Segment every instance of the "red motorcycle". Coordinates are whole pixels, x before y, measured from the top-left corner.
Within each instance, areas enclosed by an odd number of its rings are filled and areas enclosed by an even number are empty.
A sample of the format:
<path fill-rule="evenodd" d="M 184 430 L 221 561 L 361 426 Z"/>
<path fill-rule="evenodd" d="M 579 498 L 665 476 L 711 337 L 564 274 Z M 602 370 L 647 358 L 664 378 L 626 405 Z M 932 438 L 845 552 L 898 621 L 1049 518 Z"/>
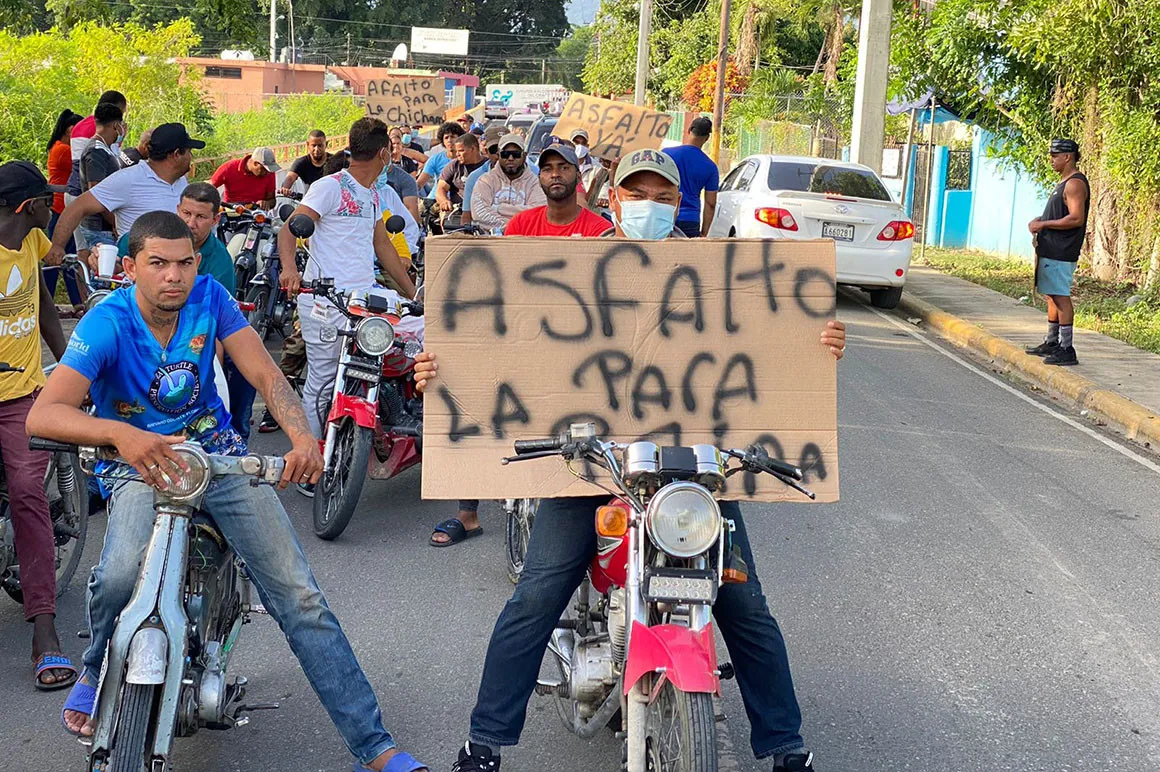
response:
<path fill-rule="evenodd" d="M 593 424 L 575 424 L 561 437 L 515 442 L 516 456 L 502 463 L 557 456 L 569 462 L 582 461 L 605 470 L 620 493 L 596 513 L 597 549 L 571 614 L 562 618 L 550 638 L 549 651 L 560 681 L 538 680 L 536 692 L 556 697 L 557 708 L 566 726 L 580 737 L 590 737 L 621 714 L 627 772 L 718 772 L 716 724 L 713 702 L 721 678 L 732 677 L 732 667 L 718 664 L 710 611 L 723 581 L 745 581 L 747 569 L 731 548 L 731 523 L 724 518 L 714 495 L 724 491 L 726 478 L 738 472 L 768 473 L 812 499 L 813 494 L 800 486 L 802 470 L 772 458 L 757 444 L 745 450 L 720 450 L 714 446 L 660 447 L 648 441 L 624 445 L 600 440 Z"/>
<path fill-rule="evenodd" d="M 404 318 L 422 316 L 423 305 L 405 300 L 394 302 L 373 290 L 336 291 L 332 279 L 321 278 L 305 286 L 302 290 L 332 303 L 347 320 L 342 328 L 330 326 L 322 328 L 322 341 L 333 342 L 346 337 L 329 403 L 320 407 L 319 414 L 326 431 L 322 446 L 325 466 L 313 499 L 313 519 L 315 535 L 328 540 L 338 537 L 349 524 L 368 474 L 373 479 L 388 479 L 421 462 L 422 400 L 414 388 L 414 359 L 423 348 L 417 339 L 405 336 L 396 328 Z"/>

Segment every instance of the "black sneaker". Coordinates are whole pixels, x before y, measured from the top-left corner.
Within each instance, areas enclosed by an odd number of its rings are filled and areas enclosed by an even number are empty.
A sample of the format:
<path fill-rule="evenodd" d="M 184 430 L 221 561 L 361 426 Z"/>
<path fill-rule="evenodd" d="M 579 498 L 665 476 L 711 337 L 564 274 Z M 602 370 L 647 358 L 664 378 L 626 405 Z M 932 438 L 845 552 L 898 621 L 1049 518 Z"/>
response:
<path fill-rule="evenodd" d="M 1035 356 L 1046 357 L 1056 352 L 1060 347 L 1058 342 L 1049 342 L 1045 341 L 1035 347 L 1025 348 L 1025 353 Z"/>
<path fill-rule="evenodd" d="M 777 772 L 780 770 L 787 770 L 791 772 L 813 772 L 814 768 L 812 764 L 813 758 L 812 753 L 787 753 L 779 759 L 773 768 L 773 772 Z"/>
<path fill-rule="evenodd" d="M 309 498 L 313 498 L 315 495 L 315 485 L 307 483 L 298 483 L 297 488 L 299 493 Z"/>
<path fill-rule="evenodd" d="M 270 433 L 280 430 L 280 426 L 268 410 L 265 410 L 260 420 L 258 427 L 259 433 Z"/>
<path fill-rule="evenodd" d="M 1067 366 L 1073 366 L 1078 364 L 1078 359 L 1074 347 L 1070 347 L 1064 348 L 1057 348 L 1056 351 L 1049 355 L 1044 359 L 1044 363 L 1048 365 Z"/>
<path fill-rule="evenodd" d="M 459 751 L 458 758 L 452 768 L 452 772 L 498 772 L 501 760 L 499 756 L 493 756 L 488 748 L 473 747 L 469 741 Z"/>

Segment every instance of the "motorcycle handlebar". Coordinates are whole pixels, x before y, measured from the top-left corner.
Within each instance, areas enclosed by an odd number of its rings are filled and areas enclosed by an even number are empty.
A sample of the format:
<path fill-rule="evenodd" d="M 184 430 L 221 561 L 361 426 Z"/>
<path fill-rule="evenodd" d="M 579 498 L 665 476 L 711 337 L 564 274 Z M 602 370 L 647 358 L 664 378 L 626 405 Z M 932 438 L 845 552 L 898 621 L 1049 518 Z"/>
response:
<path fill-rule="evenodd" d="M 550 438 L 526 440 L 515 440 L 514 447 L 516 454 L 521 455 L 540 452 L 561 450 L 566 441 L 564 437 L 558 437 L 554 438 Z"/>
<path fill-rule="evenodd" d="M 35 451 L 42 451 L 52 453 L 58 453 L 77 454 L 79 451 L 79 446 L 72 444 L 55 441 L 40 437 L 33 436 L 29 438 L 29 449 Z"/>

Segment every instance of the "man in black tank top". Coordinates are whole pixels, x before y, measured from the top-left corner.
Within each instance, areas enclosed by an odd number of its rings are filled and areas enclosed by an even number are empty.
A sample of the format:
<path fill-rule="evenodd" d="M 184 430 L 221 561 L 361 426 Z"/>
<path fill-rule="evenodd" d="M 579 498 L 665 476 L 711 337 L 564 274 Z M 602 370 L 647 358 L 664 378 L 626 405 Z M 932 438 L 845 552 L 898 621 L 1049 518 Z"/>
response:
<path fill-rule="evenodd" d="M 1037 258 L 1036 273 L 1036 289 L 1047 297 L 1048 315 L 1048 335 L 1040 345 L 1026 349 L 1027 353 L 1045 357 L 1045 363 L 1066 366 L 1078 364 L 1073 342 L 1074 307 L 1070 296 L 1073 276 L 1085 236 L 1090 202 L 1090 189 L 1087 178 L 1076 168 L 1081 154 L 1076 142 L 1069 139 L 1054 139 L 1050 146 L 1050 163 L 1061 179 L 1049 198 L 1042 217 L 1032 220 L 1028 227 L 1034 238 Z"/>

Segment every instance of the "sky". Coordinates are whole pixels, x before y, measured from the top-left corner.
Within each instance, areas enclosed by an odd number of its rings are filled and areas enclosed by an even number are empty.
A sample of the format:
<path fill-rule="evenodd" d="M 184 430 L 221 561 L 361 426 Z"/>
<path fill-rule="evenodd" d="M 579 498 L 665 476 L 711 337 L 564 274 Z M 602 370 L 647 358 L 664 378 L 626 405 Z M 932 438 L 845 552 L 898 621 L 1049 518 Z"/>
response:
<path fill-rule="evenodd" d="M 600 0 L 570 0 L 567 6 L 567 13 L 568 19 L 572 24 L 585 25 L 592 22 L 598 9 Z"/>

